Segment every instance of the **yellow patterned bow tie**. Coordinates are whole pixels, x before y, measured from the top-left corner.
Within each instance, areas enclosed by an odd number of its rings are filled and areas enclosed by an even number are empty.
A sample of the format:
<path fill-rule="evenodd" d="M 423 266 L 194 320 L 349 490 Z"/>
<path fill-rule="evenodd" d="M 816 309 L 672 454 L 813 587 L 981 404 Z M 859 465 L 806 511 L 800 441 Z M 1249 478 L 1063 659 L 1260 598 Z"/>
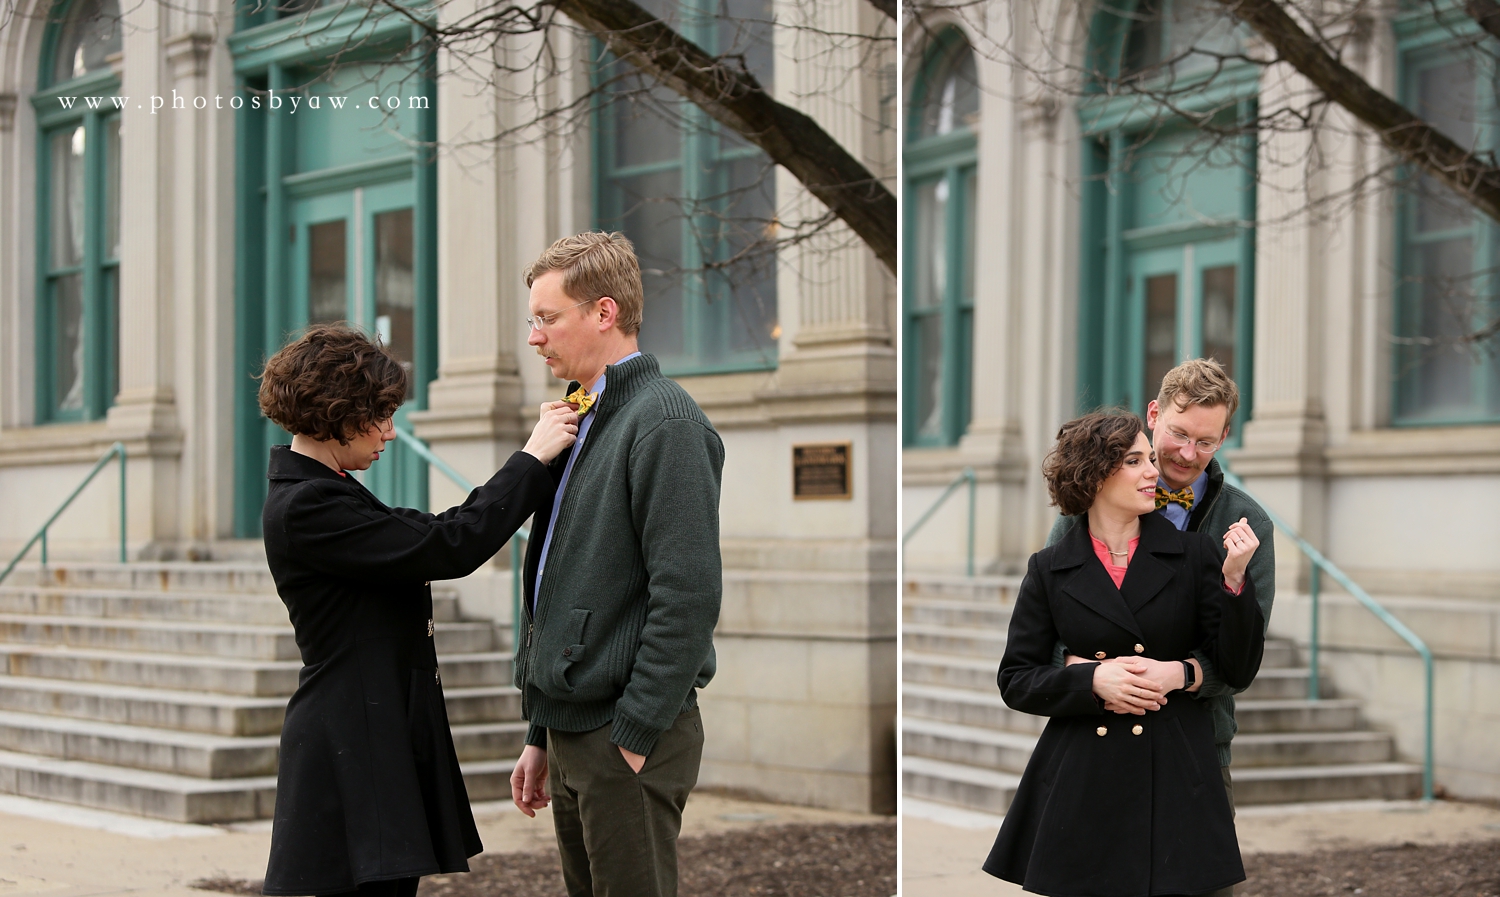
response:
<path fill-rule="evenodd" d="M 582 415 L 587 413 L 598 398 L 598 394 L 590 394 L 585 388 L 581 387 L 579 389 L 565 397 L 563 401 L 578 405 L 577 414 Z"/>
<path fill-rule="evenodd" d="M 1169 491 L 1159 486 L 1156 487 L 1156 506 L 1158 510 L 1170 503 L 1176 503 L 1186 510 L 1191 510 L 1194 500 L 1193 487 L 1190 485 L 1176 491 Z"/>

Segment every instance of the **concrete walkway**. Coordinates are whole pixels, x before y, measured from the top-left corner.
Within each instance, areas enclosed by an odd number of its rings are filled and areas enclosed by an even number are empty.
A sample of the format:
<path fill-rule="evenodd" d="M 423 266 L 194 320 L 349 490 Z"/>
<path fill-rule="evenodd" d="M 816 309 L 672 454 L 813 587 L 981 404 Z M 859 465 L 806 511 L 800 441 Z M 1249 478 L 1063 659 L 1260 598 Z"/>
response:
<path fill-rule="evenodd" d="M 270 821 L 224 826 L 205 826 L 160 822 L 16 797 L 0 796 L 0 897 L 31 893 L 52 897 L 98 897 L 129 894 L 173 895 L 177 897 L 212 897 L 212 893 L 187 887 L 191 882 L 206 878 L 259 879 L 264 876 L 270 837 Z M 750 827 L 801 822 L 868 822 L 887 818 L 747 801 L 700 793 L 691 798 L 684 819 L 684 836 Z M 545 810 L 534 819 L 524 817 L 508 802 L 475 804 L 475 815 L 487 852 L 502 853 L 552 848 L 552 823 Z"/>
<path fill-rule="evenodd" d="M 1247 807 L 1238 812 L 1236 825 L 1243 853 L 1312 851 L 1406 843 L 1443 844 L 1500 838 L 1500 809 L 1470 804 L 1371 801 L 1339 804 L 1313 804 Z M 990 877 L 979 868 L 993 843 L 1001 818 L 908 799 L 903 809 L 902 836 L 902 897 L 1010 897 L 1025 894 L 1019 886 Z"/>

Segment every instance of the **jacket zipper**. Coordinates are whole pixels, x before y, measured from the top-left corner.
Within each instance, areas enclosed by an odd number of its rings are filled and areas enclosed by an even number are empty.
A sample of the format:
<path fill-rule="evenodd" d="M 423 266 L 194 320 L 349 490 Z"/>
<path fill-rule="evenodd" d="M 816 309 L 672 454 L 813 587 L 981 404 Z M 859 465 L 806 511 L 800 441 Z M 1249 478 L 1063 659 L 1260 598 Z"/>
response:
<path fill-rule="evenodd" d="M 527 689 L 530 671 L 534 659 L 533 636 L 534 628 L 542 622 L 544 607 L 540 585 L 535 592 L 535 609 L 529 615 L 532 621 L 528 623 L 527 635 L 524 649 L 521 653 L 522 660 L 520 681 L 521 685 L 523 714 L 529 719 L 529 703 L 527 699 Z M 549 531 L 555 540 L 557 534 L 555 530 L 556 523 L 572 505 L 568 505 L 565 496 L 563 505 L 558 507 L 558 515 L 549 521 Z M 586 441 L 577 459 L 573 462 L 575 472 L 585 455 L 593 443 Z M 602 417 L 596 417 L 594 425 L 598 425 Z"/>

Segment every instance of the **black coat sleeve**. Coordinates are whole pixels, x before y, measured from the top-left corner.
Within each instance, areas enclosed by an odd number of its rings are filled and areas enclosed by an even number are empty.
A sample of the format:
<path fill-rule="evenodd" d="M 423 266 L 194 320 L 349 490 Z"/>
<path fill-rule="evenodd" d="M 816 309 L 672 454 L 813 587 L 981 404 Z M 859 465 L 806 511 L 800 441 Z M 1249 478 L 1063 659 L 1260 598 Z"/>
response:
<path fill-rule="evenodd" d="M 349 486 L 324 480 L 307 480 L 290 500 L 284 520 L 289 549 L 311 568 L 330 575 L 377 584 L 452 579 L 468 575 L 496 553 L 529 516 L 553 497 L 555 484 L 548 468 L 529 453 L 517 452 L 487 482 L 473 490 L 463 503 L 439 514 L 416 512 L 400 514 L 380 510 L 349 491 Z"/>
<path fill-rule="evenodd" d="M 1060 639 L 1043 582 L 1038 570 L 1037 555 L 1032 555 L 1011 616 L 1006 647 L 997 676 L 1002 697 L 1007 705 L 1016 710 L 1045 716 L 1096 715 L 1103 712 L 1092 691 L 1092 679 L 1097 663 L 1084 663 L 1063 667 L 1053 666 L 1053 652 Z"/>
<path fill-rule="evenodd" d="M 1256 676 L 1262 659 L 1265 635 L 1265 620 L 1257 600 L 1254 581 L 1247 576 L 1240 595 L 1231 594 L 1223 585 L 1222 564 L 1213 550 L 1200 550 L 1197 554 L 1197 575 L 1198 639 L 1203 654 L 1210 659 L 1222 680 L 1234 689 L 1246 689 Z"/>

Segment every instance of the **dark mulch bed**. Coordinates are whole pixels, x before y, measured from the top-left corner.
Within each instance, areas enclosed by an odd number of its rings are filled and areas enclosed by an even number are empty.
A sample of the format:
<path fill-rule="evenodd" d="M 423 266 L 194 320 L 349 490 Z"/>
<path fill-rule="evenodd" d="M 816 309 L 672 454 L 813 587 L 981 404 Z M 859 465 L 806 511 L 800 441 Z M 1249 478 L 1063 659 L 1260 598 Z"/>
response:
<path fill-rule="evenodd" d="M 1500 897 L 1500 840 L 1453 845 L 1421 846 L 1409 843 L 1397 846 L 1304 853 L 1284 853 L 1253 855 L 1245 858 L 1247 881 L 1236 888 L 1236 897 L 1417 897 Z"/>
<path fill-rule="evenodd" d="M 894 821 L 859 825 L 820 824 L 760 827 L 681 839 L 679 846 L 680 897 L 889 897 L 896 892 L 896 827 Z M 422 880 L 418 897 L 559 897 L 565 894 L 557 855 L 552 852 L 481 855 L 471 860 L 471 873 L 429 876 Z M 238 894 L 259 894 L 259 882 L 220 879 L 194 881 L 194 888 Z"/>

